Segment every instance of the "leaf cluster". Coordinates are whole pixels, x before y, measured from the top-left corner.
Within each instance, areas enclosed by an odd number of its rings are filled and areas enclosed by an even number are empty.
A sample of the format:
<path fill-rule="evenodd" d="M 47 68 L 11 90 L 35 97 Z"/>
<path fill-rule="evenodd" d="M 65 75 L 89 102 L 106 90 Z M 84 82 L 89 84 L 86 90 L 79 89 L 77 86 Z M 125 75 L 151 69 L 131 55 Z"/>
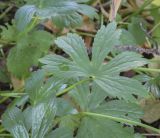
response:
<path fill-rule="evenodd" d="M 131 52 L 125 52 L 120 54 L 111 60 L 106 62 L 105 58 L 112 50 L 114 45 L 119 44 L 121 31 L 116 29 L 116 23 L 112 22 L 106 27 L 104 26 L 99 30 L 95 37 L 92 50 L 91 60 L 88 55 L 82 38 L 75 34 L 70 34 L 60 37 L 55 40 L 56 45 L 69 55 L 70 58 L 65 58 L 56 54 L 48 55 L 40 59 L 40 62 L 44 64 L 43 69 L 36 72 L 25 82 L 25 91 L 26 95 L 20 99 L 21 103 L 20 105 L 18 100 L 6 112 L 3 116 L 3 126 L 16 138 L 24 137 L 25 138 L 42 138 L 61 137 L 70 138 L 74 137 L 79 138 L 95 138 L 99 137 L 104 138 L 120 137 L 130 138 L 134 138 L 133 125 L 139 122 L 143 114 L 142 110 L 137 103 L 139 101 L 134 97 L 142 98 L 146 97 L 148 94 L 139 81 L 133 79 L 120 76 L 120 72 L 126 71 L 146 64 L 149 62 L 138 54 Z M 30 105 L 26 108 L 23 107 L 26 102 L 26 96 Z M 52 75 L 46 80 L 46 73 Z M 102 115 L 107 116 L 108 118 L 99 117 Z M 115 98 L 112 100 L 106 100 L 109 98 Z M 128 121 L 124 124 L 123 119 Z M 17 104 L 20 108 L 15 107 Z M 118 119 L 121 123 L 117 123 Z M 66 94 L 66 97 L 61 95 Z"/>

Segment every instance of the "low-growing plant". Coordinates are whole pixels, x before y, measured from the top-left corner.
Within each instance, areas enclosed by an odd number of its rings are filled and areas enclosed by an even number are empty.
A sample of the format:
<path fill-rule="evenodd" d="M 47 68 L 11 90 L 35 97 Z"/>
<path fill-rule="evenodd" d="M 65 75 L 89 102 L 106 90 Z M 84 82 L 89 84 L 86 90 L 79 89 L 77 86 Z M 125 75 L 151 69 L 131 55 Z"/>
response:
<path fill-rule="evenodd" d="M 25 82 L 25 96 L 16 101 L 5 113 L 2 118 L 3 126 L 16 138 L 59 138 L 70 138 L 74 137 L 79 138 L 112 138 L 116 137 L 121 138 L 135 138 L 133 126 L 136 125 L 147 128 L 159 133 L 160 130 L 140 123 L 140 119 L 144 113 L 138 105 L 138 99 L 147 97 L 148 93 L 137 80 L 120 76 L 120 72 L 126 71 L 132 69 L 142 66 L 148 63 L 148 61 L 137 54 L 132 52 L 124 52 L 109 61 L 105 61 L 105 57 L 112 50 L 113 46 L 118 44 L 121 31 L 116 29 L 116 23 L 112 22 L 106 27 L 102 26 L 95 37 L 92 49 L 92 56 L 90 60 L 83 41 L 77 34 L 70 34 L 60 37 L 55 40 L 56 45 L 69 55 L 69 59 L 55 54 L 48 55 L 40 59 L 40 62 L 44 64 L 43 69 L 36 72 Z M 26 109 L 26 104 L 28 105 Z"/>
<path fill-rule="evenodd" d="M 44 30 L 39 29 L 39 25 L 49 20 L 53 22 L 60 30 L 64 27 L 71 28 L 80 25 L 83 20 L 81 14 L 86 15 L 92 19 L 98 16 L 95 9 L 85 4 L 88 0 L 34 0 L 24 0 L 25 5 L 21 7 L 16 13 L 15 18 L 12 22 L 12 25 L 8 24 L 1 27 L 1 40 L 2 46 L 8 46 L 12 47 L 7 58 L 7 68 L 11 75 L 21 79 L 24 81 L 22 89 L 15 89 L 11 92 L 0 93 L 0 96 L 11 97 L 15 97 L 2 116 L 2 126 L 0 126 L 0 132 L 7 132 L 1 135 L 3 137 L 26 138 L 143 138 L 143 136 L 134 130 L 135 126 L 143 127 L 159 134 L 160 130 L 142 123 L 141 120 L 144 114 L 139 101 L 148 97 L 149 93 L 147 89 L 151 89 L 155 82 L 158 84 L 158 78 L 151 80 L 148 75 L 148 83 L 145 84 L 146 88 L 141 83 L 144 74 L 136 75 L 131 79 L 120 74 L 130 70 L 138 70 L 137 68 L 148 64 L 149 60 L 145 59 L 140 54 L 133 52 L 116 52 L 115 46 L 132 44 L 134 45 L 144 43 L 145 39 L 145 33 L 141 30 L 144 34 L 144 39 L 135 39 L 131 34 L 136 35 L 134 27 L 138 25 L 141 25 L 135 21 L 128 26 L 132 34 L 127 31 L 123 29 L 117 29 L 117 24 L 114 20 L 105 27 L 102 23 L 100 29 L 94 37 L 94 41 L 89 55 L 85 43 L 79 35 L 72 33 L 62 36 L 58 34 L 52 34 Z M 64 52 L 65 56 L 54 53 L 47 55 L 52 44 Z M 31 66 L 38 66 L 37 71 L 30 71 Z M 139 70 L 144 71 L 144 68 L 139 68 Z M 18 0 L 17 3 L 21 4 Z"/>

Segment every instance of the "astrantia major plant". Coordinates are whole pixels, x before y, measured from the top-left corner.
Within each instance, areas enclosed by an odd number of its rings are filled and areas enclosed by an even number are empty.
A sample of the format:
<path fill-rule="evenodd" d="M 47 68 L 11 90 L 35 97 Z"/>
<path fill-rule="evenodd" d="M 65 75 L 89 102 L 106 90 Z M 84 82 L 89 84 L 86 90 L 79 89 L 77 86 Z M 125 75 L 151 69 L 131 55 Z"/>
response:
<path fill-rule="evenodd" d="M 118 55 L 110 61 L 104 59 L 111 52 L 113 47 L 119 44 L 121 31 L 116 29 L 116 23 L 112 22 L 107 27 L 102 26 L 95 37 L 92 48 L 92 55 L 91 60 L 88 56 L 84 41 L 77 34 L 70 34 L 60 37 L 55 40 L 56 45 L 64 51 L 70 58 L 65 58 L 59 55 L 54 54 L 48 55 L 40 59 L 40 61 L 43 65 L 42 69 L 32 74 L 25 84 L 25 90 L 26 95 L 14 102 L 10 108 L 5 113 L 2 118 L 2 122 L 7 131 L 9 131 L 13 137 L 18 138 L 88 138 L 135 138 L 134 129 L 134 125 L 142 126 L 160 134 L 160 130 L 151 127 L 141 123 L 140 120 L 143 115 L 143 112 L 139 106 L 138 102 L 140 98 L 144 98 L 148 96 L 148 94 L 141 84 L 136 80 L 129 78 L 120 76 L 121 72 L 136 68 L 145 65 L 149 62 L 140 56 L 141 55 L 131 52 L 124 52 Z"/>

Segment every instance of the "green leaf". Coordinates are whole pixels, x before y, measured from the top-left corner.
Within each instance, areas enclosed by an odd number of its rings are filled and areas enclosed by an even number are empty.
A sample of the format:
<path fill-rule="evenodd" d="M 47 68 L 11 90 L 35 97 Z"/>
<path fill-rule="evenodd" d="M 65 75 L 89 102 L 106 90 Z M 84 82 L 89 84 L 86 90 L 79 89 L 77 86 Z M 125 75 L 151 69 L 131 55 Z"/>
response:
<path fill-rule="evenodd" d="M 70 114 L 76 114 L 77 112 L 77 110 L 73 107 L 74 106 L 70 104 L 72 103 L 70 103 L 66 100 L 62 98 L 58 98 L 57 101 L 57 111 L 56 115 L 59 116 L 64 116 Z"/>
<path fill-rule="evenodd" d="M 67 27 L 73 27 L 80 26 L 81 25 L 83 21 L 81 17 L 78 13 L 73 13 L 67 14 L 63 13 L 65 14 L 58 14 L 53 17 L 52 18 L 52 22 L 57 26 L 60 28 Z"/>
<path fill-rule="evenodd" d="M 32 117 L 32 128 L 31 137 L 34 138 L 44 138 L 44 137 L 52 127 L 52 122 L 53 124 L 54 117 L 56 113 L 56 106 L 55 99 L 51 99 L 53 98 L 49 99 L 47 100 L 49 101 L 45 101 L 38 104 L 34 106 L 33 105 L 31 117 Z"/>
<path fill-rule="evenodd" d="M 144 65 L 148 63 L 150 63 L 145 59 L 140 57 L 143 57 L 139 54 L 132 52 L 124 52 L 120 54 L 114 58 L 108 63 L 104 65 L 103 66 L 101 70 L 99 71 L 104 75 L 108 74 L 109 76 L 113 75 L 118 74 L 121 72 L 130 70 Z"/>
<path fill-rule="evenodd" d="M 11 25 L 7 23 L 6 22 L 6 27 L 2 26 L 0 26 L 0 29 L 3 31 L 0 33 L 1 39 L 2 39 L 8 42 L 15 42 L 17 39 L 17 37 L 19 33 L 16 27 L 15 22 L 16 21 L 12 21 L 12 25 Z"/>
<path fill-rule="evenodd" d="M 13 108 L 8 108 L 8 109 L 2 117 L 2 123 L 6 130 L 10 132 L 11 133 L 13 137 L 18 138 L 29 138 L 29 135 L 26 128 L 24 121 L 24 117 L 20 109 L 19 109 L 15 107 Z"/>
<path fill-rule="evenodd" d="M 18 29 L 18 30 L 23 31 L 24 28 L 27 27 L 27 26 L 31 21 L 32 20 L 34 15 L 36 11 L 36 7 L 33 5 L 26 5 L 22 7 L 16 12 L 15 17 L 16 25 Z"/>
<path fill-rule="evenodd" d="M 97 15 L 94 8 L 90 7 L 90 6 L 78 4 L 77 1 L 69 0 L 65 1 L 61 0 L 50 0 L 43 2 L 45 1 L 39 0 L 35 0 L 37 1 L 28 1 L 28 4 L 22 7 L 17 11 L 16 16 L 16 20 L 19 24 L 18 23 L 18 28 L 23 29 L 30 23 L 33 16 L 37 17 L 41 20 L 50 19 L 52 19 L 54 23 L 60 27 L 66 27 L 73 26 L 71 27 L 78 25 L 82 23 L 82 18 L 80 14 L 79 13 L 85 14 L 86 15 L 92 18 L 96 16 Z M 62 19 L 60 19 L 60 17 L 65 17 Z M 76 19 L 73 17 L 77 16 Z M 21 22 L 19 21 L 24 20 Z M 83 0 L 82 2 L 84 2 Z M 82 9 L 83 7 L 83 11 Z M 58 24 L 59 23 L 61 24 Z"/>
<path fill-rule="evenodd" d="M 106 92 L 105 92 L 95 84 L 93 82 L 92 87 L 89 87 L 89 83 L 85 83 L 87 84 L 80 85 L 78 86 L 69 93 L 69 95 L 73 98 L 75 103 L 77 103 L 80 107 L 82 111 L 87 111 L 93 108 L 95 108 L 99 106 L 103 101 L 106 97 L 107 96 Z M 92 88 L 92 90 L 89 89 Z"/>
<path fill-rule="evenodd" d="M 5 68 L 3 67 L 1 67 L 0 70 L 0 82 L 6 83 L 10 82 L 10 79 Z"/>
<path fill-rule="evenodd" d="M 160 34 L 160 28 L 158 24 L 159 24 L 160 17 L 159 16 L 160 14 L 158 6 L 159 1 L 155 0 L 153 2 L 155 1 L 154 5 L 152 5 L 153 10 L 151 10 L 151 15 L 152 15 L 154 19 L 154 22 L 153 26 L 156 26 L 156 29 L 153 30 L 152 35 L 152 36 L 154 39 L 155 40 L 159 43 L 160 43 L 160 36 L 159 38 Z"/>
<path fill-rule="evenodd" d="M 101 113 L 102 114 L 109 115 L 115 117 L 123 118 L 136 121 L 141 121 L 138 119 L 143 117 L 143 113 L 142 110 L 137 104 L 128 102 L 121 100 L 112 100 L 114 101 L 107 102 L 102 104 L 96 108 L 91 109 L 91 112 Z"/>
<path fill-rule="evenodd" d="M 146 35 L 142 28 L 140 24 L 142 23 L 142 20 L 139 18 L 133 17 L 131 22 L 128 26 L 128 30 L 134 37 L 137 43 L 137 44 L 141 45 L 145 43 L 144 42 L 146 41 Z"/>
<path fill-rule="evenodd" d="M 67 115 L 62 117 L 61 117 L 59 121 L 59 127 L 63 127 L 71 129 L 73 131 L 79 127 L 80 121 L 80 117 L 75 115 Z"/>
<path fill-rule="evenodd" d="M 73 131 L 72 133 L 71 129 L 64 127 L 60 127 L 62 128 L 57 128 L 57 129 L 49 133 L 46 137 L 47 138 L 73 138 Z"/>
<path fill-rule="evenodd" d="M 53 40 L 53 39 L 52 35 L 46 32 L 42 31 L 36 31 L 29 35 L 25 36 L 17 42 L 17 43 L 16 47 L 12 48 L 7 58 L 7 65 L 9 72 L 10 72 L 14 75 L 20 78 L 24 78 L 29 76 L 31 67 L 34 66 L 38 65 L 38 60 L 42 55 L 42 54 L 47 52 Z"/>
<path fill-rule="evenodd" d="M 86 15 L 90 18 L 92 19 L 97 18 L 98 18 L 98 14 L 96 13 L 95 9 L 87 5 L 83 4 L 79 4 L 79 8 L 78 12 L 82 13 L 82 14 Z"/>
<path fill-rule="evenodd" d="M 108 94 L 113 97 L 117 97 L 121 99 L 122 98 L 129 101 L 135 101 L 135 96 L 134 98 L 133 94 L 137 95 L 141 97 L 145 97 L 149 94 L 147 92 L 141 85 L 137 80 L 131 79 L 125 77 L 121 77 L 115 76 L 117 77 L 109 76 L 105 75 L 107 76 L 100 77 L 95 80 L 95 81 L 97 84 L 98 85 Z"/>
<path fill-rule="evenodd" d="M 120 36 L 121 45 L 128 45 L 137 46 L 138 44 L 135 39 L 133 35 L 128 31 L 124 29 L 121 30 L 122 32 Z"/>
<path fill-rule="evenodd" d="M 134 138 L 134 136 L 133 131 L 132 131 L 128 128 L 123 127 L 122 125 L 113 121 L 101 118 L 91 117 L 84 117 L 82 120 L 80 127 L 78 130 L 77 138 L 99 138 L 97 137 L 104 138 Z"/>
<path fill-rule="evenodd" d="M 106 64 L 103 63 L 106 56 L 119 41 L 119 31 L 116 31 L 116 23 L 110 23 L 105 29 L 104 25 L 97 34 L 94 41 L 92 52 L 92 59 L 90 60 L 87 54 L 86 50 L 85 45 L 81 38 L 74 34 L 68 34 L 67 36 L 59 37 L 55 42 L 59 48 L 60 48 L 71 57 L 71 60 L 65 59 L 65 58 L 53 55 L 53 56 L 50 55 L 43 58 L 40 61 L 45 64 L 44 68 L 48 71 L 51 72 L 60 78 L 64 77 L 68 79 L 71 78 L 79 78 L 77 77 L 87 78 L 92 77 L 94 84 L 99 86 L 102 91 L 106 92 L 106 95 L 119 98 L 120 99 L 122 98 L 129 101 L 135 100 L 133 94 L 137 96 L 144 97 L 148 95 L 146 91 L 137 80 L 135 80 L 124 77 L 118 76 L 122 71 L 126 71 L 132 69 L 142 66 L 148 63 L 146 59 L 141 58 L 141 56 L 135 53 L 131 52 L 125 52 L 117 56 Z M 63 65 L 65 69 L 58 66 Z"/>
<path fill-rule="evenodd" d="M 100 68 L 101 65 L 104 60 L 104 59 L 113 48 L 113 46 L 118 45 L 120 43 L 119 40 L 120 35 L 121 31 L 117 30 L 116 29 L 116 23 L 114 22 L 109 24 L 108 23 L 107 27 L 103 26 L 101 28 L 96 35 L 94 40 L 92 54 L 92 63 L 96 68 Z"/>
<path fill-rule="evenodd" d="M 134 138 L 146 138 L 146 137 L 138 133 L 136 133 Z"/>
<path fill-rule="evenodd" d="M 62 80 L 58 80 L 55 78 L 51 79 L 53 78 L 46 80 L 48 81 L 44 81 L 45 77 L 45 74 L 43 70 L 40 70 L 32 74 L 30 78 L 28 78 L 25 84 L 25 91 L 29 94 L 30 98 L 32 104 L 35 105 L 35 104 L 43 102 L 45 100 L 50 99 L 50 98 L 55 96 L 56 92 L 58 92 L 61 87 L 63 86 L 63 82 Z"/>
<path fill-rule="evenodd" d="M 39 60 L 42 63 L 46 64 L 46 65 L 42 67 L 48 72 L 52 73 L 56 76 L 60 78 L 72 78 L 80 76 L 86 76 L 86 71 L 85 73 L 84 69 L 67 59 L 62 57 L 63 56 L 55 55 L 48 55 L 44 57 Z"/>
<path fill-rule="evenodd" d="M 62 49 L 74 60 L 77 65 L 81 67 L 86 68 L 86 64 L 87 66 L 90 62 L 89 63 L 89 59 L 86 48 L 85 47 L 84 41 L 79 36 L 75 34 L 70 34 L 70 33 L 66 36 L 57 38 L 57 40 L 55 40 L 55 42 L 58 46 L 58 47 Z"/>

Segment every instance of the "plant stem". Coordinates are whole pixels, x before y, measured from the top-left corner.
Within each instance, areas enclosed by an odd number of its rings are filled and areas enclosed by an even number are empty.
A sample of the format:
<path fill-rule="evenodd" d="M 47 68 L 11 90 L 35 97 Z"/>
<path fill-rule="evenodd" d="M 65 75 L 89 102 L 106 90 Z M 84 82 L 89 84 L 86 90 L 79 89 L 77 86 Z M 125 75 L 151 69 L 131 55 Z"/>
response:
<path fill-rule="evenodd" d="M 76 83 L 61 91 L 56 94 L 57 98 L 58 97 L 69 92 L 71 90 L 77 86 L 85 82 L 91 80 L 87 78 L 88 79 L 86 79 L 79 81 Z"/>
<path fill-rule="evenodd" d="M 31 31 L 35 26 L 37 23 L 39 19 L 38 17 L 35 17 L 31 24 L 25 29 L 27 30 L 25 30 L 21 33 L 19 34 L 19 38 L 20 38 L 24 35 L 25 35 Z"/>
<path fill-rule="evenodd" d="M 95 35 L 93 34 L 84 32 L 80 32 L 76 31 L 77 34 L 85 36 L 93 37 L 94 39 Z"/>
<path fill-rule="evenodd" d="M 133 70 L 138 71 L 151 72 L 155 72 L 160 73 L 160 69 L 156 69 L 148 68 L 137 68 Z"/>
<path fill-rule="evenodd" d="M 19 97 L 25 95 L 27 93 L 17 93 L 11 92 L 13 93 L 0 93 L 0 96 L 5 97 Z"/>
<path fill-rule="evenodd" d="M 12 137 L 12 135 L 10 134 L 0 134 L 0 137 Z"/>
<path fill-rule="evenodd" d="M 88 112 L 83 112 L 80 114 L 84 115 L 98 117 L 104 118 L 112 120 L 123 123 L 127 123 L 131 125 L 139 126 L 144 128 L 152 130 L 152 131 L 157 133 L 160 134 L 160 129 L 155 128 L 142 123 L 130 120 L 122 118 L 116 117 L 111 116 L 107 115 L 100 114 Z"/>

